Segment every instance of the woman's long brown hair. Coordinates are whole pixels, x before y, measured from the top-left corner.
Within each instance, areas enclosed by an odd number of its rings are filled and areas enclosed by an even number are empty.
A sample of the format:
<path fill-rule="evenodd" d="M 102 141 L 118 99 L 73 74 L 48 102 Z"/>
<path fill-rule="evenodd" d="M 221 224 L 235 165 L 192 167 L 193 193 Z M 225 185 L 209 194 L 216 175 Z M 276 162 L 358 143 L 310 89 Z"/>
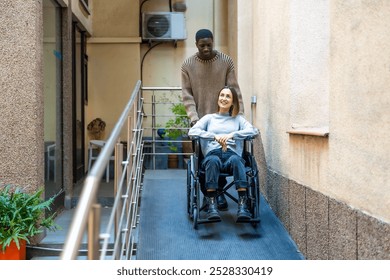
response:
<path fill-rule="evenodd" d="M 239 106 L 238 95 L 236 90 L 235 89 L 235 88 L 229 86 L 225 86 L 219 91 L 218 95 L 219 97 L 219 95 L 223 89 L 228 89 L 231 91 L 233 98 L 233 103 L 229 110 L 229 115 L 234 117 L 237 115 L 238 115 L 240 109 Z M 219 112 L 219 105 L 217 105 L 218 109 Z"/>

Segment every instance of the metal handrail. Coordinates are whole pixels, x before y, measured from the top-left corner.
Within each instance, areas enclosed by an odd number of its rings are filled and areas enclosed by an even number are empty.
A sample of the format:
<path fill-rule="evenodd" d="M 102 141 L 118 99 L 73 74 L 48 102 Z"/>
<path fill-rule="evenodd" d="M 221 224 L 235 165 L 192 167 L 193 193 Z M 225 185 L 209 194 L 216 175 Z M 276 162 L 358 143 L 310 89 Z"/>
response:
<path fill-rule="evenodd" d="M 82 239 L 88 224 L 88 259 L 104 259 L 108 258 L 108 247 L 111 237 L 113 237 L 113 251 L 111 257 L 114 259 L 131 258 L 133 247 L 133 241 L 132 230 L 135 226 L 137 222 L 138 210 L 138 198 L 141 185 L 142 175 L 143 146 L 142 141 L 142 133 L 143 135 L 142 123 L 143 115 L 141 111 L 143 99 L 141 97 L 141 81 L 137 81 L 130 98 L 105 145 L 101 151 L 98 157 L 85 180 L 81 195 L 65 242 L 63 251 L 61 255 L 61 260 L 69 260 L 77 258 Z M 103 174 L 115 148 L 115 168 L 114 191 L 115 199 L 111 215 L 105 231 L 99 234 L 100 228 L 100 206 L 97 202 L 97 194 Z M 127 149 L 127 156 L 125 161 L 122 160 L 123 146 L 119 140 L 120 135 L 127 120 L 128 124 Z M 112 234 L 113 228 L 115 227 L 114 234 Z"/>
<path fill-rule="evenodd" d="M 161 143 L 165 144 L 172 143 L 179 143 L 183 144 L 186 143 L 190 144 L 192 142 L 188 139 L 157 139 L 157 132 L 159 125 L 156 121 L 166 118 L 173 117 L 188 116 L 186 115 L 174 115 L 171 113 L 157 113 L 157 106 L 160 108 L 165 108 L 167 109 L 166 105 L 172 105 L 177 104 L 182 102 L 181 95 L 182 87 L 172 86 L 170 87 L 142 87 L 143 95 L 145 99 L 144 108 L 148 108 L 149 112 L 144 114 L 145 117 L 151 117 L 151 125 L 144 125 L 145 132 L 149 131 L 150 133 L 151 139 L 146 141 L 150 145 L 151 151 L 144 151 L 144 156 L 150 156 L 152 161 L 152 169 L 156 169 L 156 156 L 165 156 L 169 155 L 174 154 L 182 156 L 189 156 L 193 153 L 189 152 L 180 152 L 176 151 L 166 152 L 157 152 L 157 143 Z M 159 96 L 167 92 L 171 93 L 170 94 L 170 100 L 164 100 L 166 101 L 158 100 Z M 188 130 L 188 127 L 176 127 L 174 128 L 163 128 L 166 130 L 174 129 L 177 130 Z M 173 100 L 175 92 L 178 93 L 178 100 Z M 152 101 L 147 101 L 149 99 Z"/>

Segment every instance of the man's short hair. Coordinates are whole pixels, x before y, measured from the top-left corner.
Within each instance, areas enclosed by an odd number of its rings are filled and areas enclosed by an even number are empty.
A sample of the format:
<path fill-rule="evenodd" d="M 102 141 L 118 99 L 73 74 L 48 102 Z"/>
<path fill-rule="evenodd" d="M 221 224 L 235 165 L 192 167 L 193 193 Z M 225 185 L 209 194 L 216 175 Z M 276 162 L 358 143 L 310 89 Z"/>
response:
<path fill-rule="evenodd" d="M 205 38 L 209 38 L 213 39 L 213 34 L 210 30 L 206 29 L 201 29 L 199 30 L 198 30 L 195 36 L 196 42 L 201 39 Z"/>

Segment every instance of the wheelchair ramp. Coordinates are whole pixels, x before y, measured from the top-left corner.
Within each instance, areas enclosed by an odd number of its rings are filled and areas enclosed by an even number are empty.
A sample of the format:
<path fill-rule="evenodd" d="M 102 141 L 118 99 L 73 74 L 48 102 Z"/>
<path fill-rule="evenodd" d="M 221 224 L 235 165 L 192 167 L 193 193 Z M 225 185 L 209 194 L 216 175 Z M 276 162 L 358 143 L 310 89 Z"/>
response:
<path fill-rule="evenodd" d="M 266 260 L 297 260 L 305 259 L 281 223 L 274 214 L 262 196 L 260 213 L 261 223 L 255 228 L 250 224 L 235 224 L 237 207 L 236 203 L 227 198 L 229 205 L 229 211 L 219 212 L 223 221 L 211 224 L 200 224 L 198 230 L 194 230 L 192 223 L 187 214 L 186 203 L 186 170 L 171 170 L 147 170 L 145 174 L 141 201 L 138 245 L 136 259 L 141 260 Z"/>

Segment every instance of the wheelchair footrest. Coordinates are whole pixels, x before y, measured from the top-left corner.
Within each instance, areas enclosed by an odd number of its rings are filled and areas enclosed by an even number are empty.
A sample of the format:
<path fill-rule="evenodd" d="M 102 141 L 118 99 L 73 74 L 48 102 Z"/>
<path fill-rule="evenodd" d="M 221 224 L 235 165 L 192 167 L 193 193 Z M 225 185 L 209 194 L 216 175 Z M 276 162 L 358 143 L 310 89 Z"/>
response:
<path fill-rule="evenodd" d="M 242 220 L 237 220 L 236 223 L 260 223 L 260 219 L 257 218 L 257 219 L 250 218 L 252 219 Z"/>
<path fill-rule="evenodd" d="M 214 223 L 223 221 L 220 219 L 211 220 L 207 219 L 200 219 L 196 222 L 199 224 Z"/>

